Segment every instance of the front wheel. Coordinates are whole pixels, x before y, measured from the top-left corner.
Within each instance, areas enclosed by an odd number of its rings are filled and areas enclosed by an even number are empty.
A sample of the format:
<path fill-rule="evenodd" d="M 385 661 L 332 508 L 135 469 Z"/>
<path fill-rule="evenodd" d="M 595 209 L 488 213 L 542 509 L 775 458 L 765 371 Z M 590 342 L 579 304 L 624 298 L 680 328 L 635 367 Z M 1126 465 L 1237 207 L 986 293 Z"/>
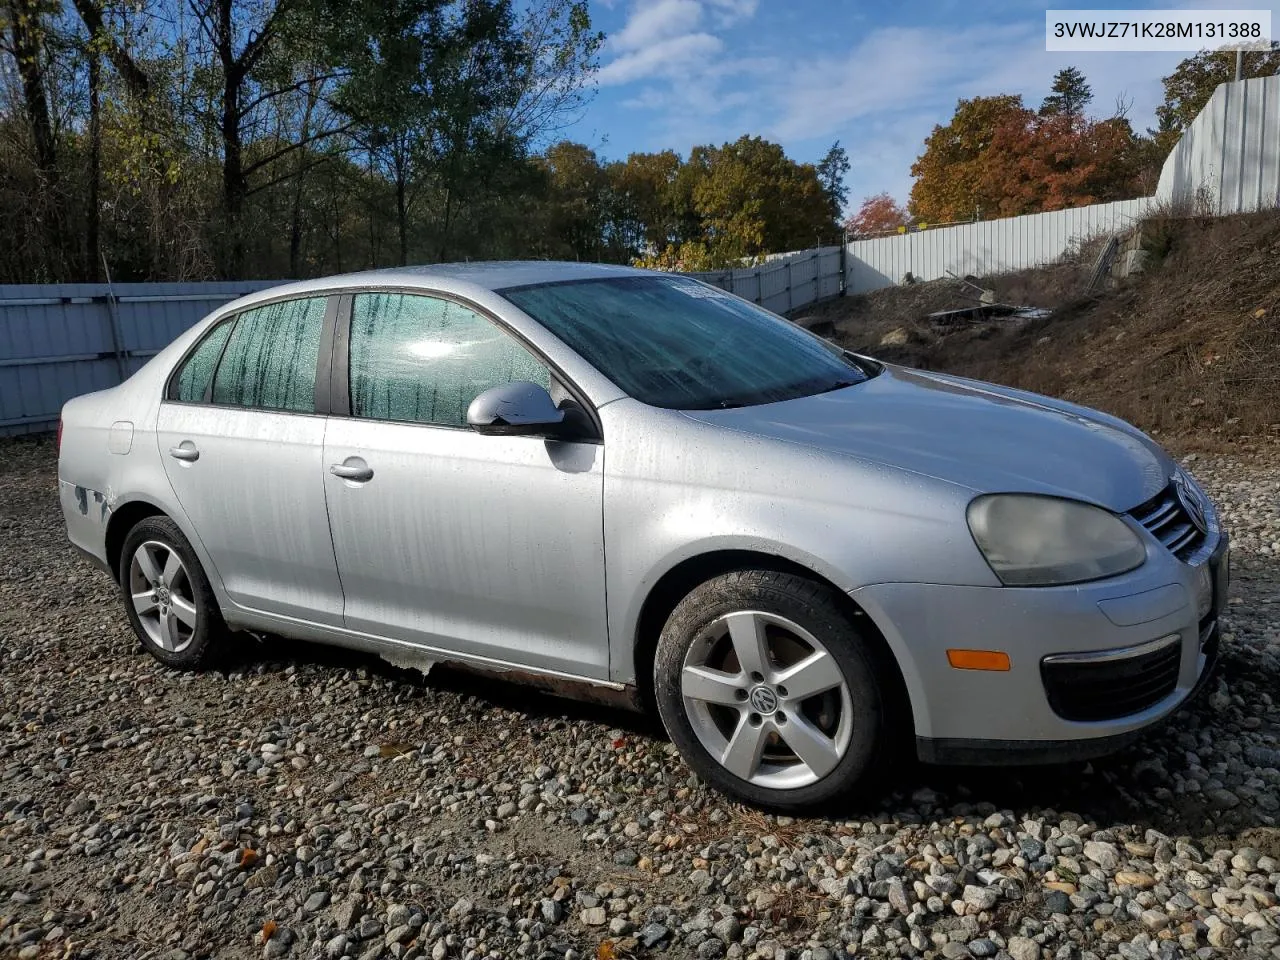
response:
<path fill-rule="evenodd" d="M 801 577 L 773 571 L 750 570 L 727 573 L 697 587 L 675 607 L 662 632 L 655 660 L 655 692 L 661 718 L 671 738 L 696 773 L 723 793 L 757 806 L 796 812 L 814 808 L 877 785 L 887 752 L 886 689 L 879 665 L 830 587 Z"/>

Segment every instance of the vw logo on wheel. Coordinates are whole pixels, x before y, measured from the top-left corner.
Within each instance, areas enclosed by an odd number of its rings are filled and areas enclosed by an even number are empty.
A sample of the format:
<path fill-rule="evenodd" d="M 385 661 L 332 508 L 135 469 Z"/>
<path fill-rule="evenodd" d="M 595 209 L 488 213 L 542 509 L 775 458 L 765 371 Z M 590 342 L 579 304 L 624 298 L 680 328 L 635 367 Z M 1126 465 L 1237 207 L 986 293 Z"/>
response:
<path fill-rule="evenodd" d="M 1207 522 L 1205 514 L 1205 507 L 1199 494 L 1188 482 L 1182 473 L 1177 473 L 1174 477 L 1174 484 L 1175 492 L 1179 502 L 1198 531 L 1203 534 L 1208 532 Z"/>
<path fill-rule="evenodd" d="M 749 701 L 752 707 L 758 712 L 764 714 L 772 714 L 778 708 L 778 697 L 773 690 L 765 686 L 757 686 L 750 692 Z"/>

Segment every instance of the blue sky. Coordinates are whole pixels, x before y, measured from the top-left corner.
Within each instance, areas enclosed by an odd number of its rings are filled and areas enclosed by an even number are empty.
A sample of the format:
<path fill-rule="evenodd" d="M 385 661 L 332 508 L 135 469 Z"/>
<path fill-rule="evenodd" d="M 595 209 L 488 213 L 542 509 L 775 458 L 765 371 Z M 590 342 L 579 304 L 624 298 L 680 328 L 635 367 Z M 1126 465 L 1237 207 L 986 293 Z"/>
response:
<path fill-rule="evenodd" d="M 622 158 L 631 152 L 673 148 L 686 157 L 694 144 L 725 142 L 747 132 L 780 142 L 799 161 L 817 161 L 838 138 L 850 153 L 850 205 L 856 207 L 862 197 L 885 190 L 904 201 L 911 185 L 910 167 L 934 125 L 949 120 L 958 97 L 1018 92 L 1029 105 L 1039 105 L 1058 69 L 1072 64 L 1084 71 L 1094 90 L 1093 113 L 1110 116 L 1119 97 L 1129 104 L 1129 117 L 1138 130 L 1154 124 L 1154 108 L 1163 100 L 1161 80 L 1186 53 L 1049 53 L 1044 50 L 1045 9 L 1115 7 L 1105 2 L 1006 2 L 977 0 L 591 0 L 593 23 L 608 34 L 595 99 L 563 135 L 590 145 L 608 159 Z M 1128 0 L 1125 7 L 1269 8 L 1280 27 L 1280 4 L 1253 0 L 1144 3 Z"/>

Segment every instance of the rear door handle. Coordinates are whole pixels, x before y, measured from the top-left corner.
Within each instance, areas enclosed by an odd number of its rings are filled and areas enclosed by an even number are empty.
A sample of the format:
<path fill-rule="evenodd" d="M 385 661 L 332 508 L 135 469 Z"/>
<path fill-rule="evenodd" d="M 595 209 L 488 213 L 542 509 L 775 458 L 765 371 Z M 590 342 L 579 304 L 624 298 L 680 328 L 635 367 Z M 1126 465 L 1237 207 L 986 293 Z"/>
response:
<path fill-rule="evenodd" d="M 352 457 L 340 464 L 332 464 L 329 469 L 332 474 L 342 479 L 357 482 L 366 482 L 372 479 L 374 472 L 362 458 Z"/>
<path fill-rule="evenodd" d="M 200 452 L 191 441 L 184 441 L 179 445 L 170 448 L 169 452 L 172 457 L 178 460 L 188 462 L 194 462 L 198 460 L 200 456 Z"/>

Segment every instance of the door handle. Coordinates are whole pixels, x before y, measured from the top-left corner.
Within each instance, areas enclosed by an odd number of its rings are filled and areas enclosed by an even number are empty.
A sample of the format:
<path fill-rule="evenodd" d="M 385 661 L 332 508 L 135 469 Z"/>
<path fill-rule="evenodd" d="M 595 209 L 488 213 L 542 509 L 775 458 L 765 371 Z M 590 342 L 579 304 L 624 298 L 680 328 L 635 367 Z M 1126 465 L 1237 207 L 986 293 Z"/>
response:
<path fill-rule="evenodd" d="M 188 462 L 194 462 L 198 460 L 200 456 L 199 450 L 189 441 L 185 441 L 181 444 L 170 448 L 169 452 L 172 457 L 178 460 Z"/>
<path fill-rule="evenodd" d="M 357 458 L 352 458 L 358 462 L 346 462 L 339 464 L 332 464 L 329 469 L 332 474 L 342 479 L 357 482 L 366 482 L 372 479 L 374 472 L 367 464 Z"/>

